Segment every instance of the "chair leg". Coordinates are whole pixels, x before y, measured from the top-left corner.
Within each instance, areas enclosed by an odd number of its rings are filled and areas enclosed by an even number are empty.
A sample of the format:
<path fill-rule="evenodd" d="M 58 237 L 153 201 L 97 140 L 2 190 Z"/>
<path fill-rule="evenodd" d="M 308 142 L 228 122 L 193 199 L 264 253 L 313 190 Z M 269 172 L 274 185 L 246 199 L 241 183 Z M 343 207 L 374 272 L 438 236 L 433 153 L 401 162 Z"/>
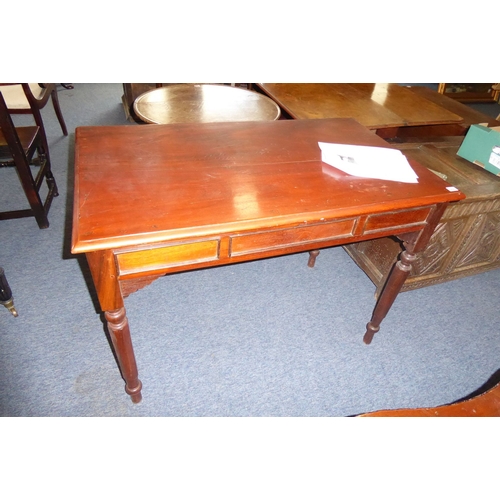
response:
<path fill-rule="evenodd" d="M 39 176 L 44 177 L 48 188 L 48 192 L 43 204 L 44 218 L 40 219 L 41 223 L 44 224 L 46 219 L 47 225 L 42 227 L 38 219 L 37 220 L 40 228 L 44 228 L 48 227 L 48 215 L 53 198 L 59 195 L 57 184 L 52 172 L 51 167 L 50 159 L 43 149 L 43 145 L 38 148 L 38 156 L 40 163 L 40 169 Z M 39 186 L 42 181 L 38 176 L 35 182 L 36 186 Z M 37 189 L 37 196 L 38 194 L 38 188 Z"/>
<path fill-rule="evenodd" d="M 0 303 L 10 311 L 13 316 L 17 317 L 18 314 L 14 306 L 14 304 L 11 290 L 5 275 L 3 268 L 0 267 Z"/>
<path fill-rule="evenodd" d="M 67 136 L 68 134 L 66 126 L 60 107 L 56 88 L 51 92 L 51 96 L 53 104 L 54 109 L 64 135 Z"/>
<path fill-rule="evenodd" d="M 29 164 L 25 161 L 20 161 L 16 166 L 22 186 L 34 216 L 40 229 L 49 228 L 49 223 L 46 211 L 44 207 L 31 172 Z M 46 166 L 41 164 L 40 168 L 47 168 L 50 173 L 50 163 Z"/>

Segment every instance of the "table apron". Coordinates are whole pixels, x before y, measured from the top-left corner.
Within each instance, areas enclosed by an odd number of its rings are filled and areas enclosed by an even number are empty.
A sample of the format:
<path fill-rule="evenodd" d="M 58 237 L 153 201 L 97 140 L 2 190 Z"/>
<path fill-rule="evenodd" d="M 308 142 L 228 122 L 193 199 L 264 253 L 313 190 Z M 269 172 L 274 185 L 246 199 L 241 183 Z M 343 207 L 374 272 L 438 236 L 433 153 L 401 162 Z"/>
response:
<path fill-rule="evenodd" d="M 119 280 L 125 280 L 143 276 L 160 275 L 186 270 L 234 263 L 318 249 L 387 236 L 420 231 L 425 227 L 427 219 L 433 207 L 428 206 L 414 209 L 311 223 L 305 223 L 291 227 L 271 228 L 226 234 L 215 234 L 200 238 L 193 238 L 147 245 L 121 248 L 114 251 Z"/>

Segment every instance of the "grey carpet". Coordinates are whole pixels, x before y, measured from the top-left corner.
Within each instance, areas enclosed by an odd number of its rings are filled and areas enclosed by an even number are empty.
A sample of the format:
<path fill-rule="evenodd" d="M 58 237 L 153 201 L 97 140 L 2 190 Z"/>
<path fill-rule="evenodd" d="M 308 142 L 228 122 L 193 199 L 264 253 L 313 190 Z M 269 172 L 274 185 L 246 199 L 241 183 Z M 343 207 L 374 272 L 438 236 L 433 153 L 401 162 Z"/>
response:
<path fill-rule="evenodd" d="M 133 405 L 124 388 L 96 303 L 85 260 L 70 255 L 74 128 L 81 125 L 135 124 L 126 121 L 121 102 L 122 84 L 75 84 L 74 90 L 59 89 L 60 102 L 71 136 L 63 137 L 50 104 L 43 110 L 55 175 L 60 191 L 49 213 L 50 228 L 41 231 L 33 218 L 0 221 L 0 264 L 7 273 L 19 314 L 16 319 L 0 308 L 0 416 L 346 416 L 384 408 L 428 406 L 448 403 L 474 392 L 490 380 L 497 380 L 500 366 L 499 318 L 500 270 L 401 294 L 369 347 L 361 340 L 374 304 L 374 286 L 340 247 L 322 251 L 314 270 L 307 267 L 306 253 L 174 275 L 160 279 L 125 300 L 143 389 L 143 402 Z M 25 203 L 12 173 L 0 168 L 0 210 L 7 204 Z M 20 125 L 28 117 L 15 117 Z"/>

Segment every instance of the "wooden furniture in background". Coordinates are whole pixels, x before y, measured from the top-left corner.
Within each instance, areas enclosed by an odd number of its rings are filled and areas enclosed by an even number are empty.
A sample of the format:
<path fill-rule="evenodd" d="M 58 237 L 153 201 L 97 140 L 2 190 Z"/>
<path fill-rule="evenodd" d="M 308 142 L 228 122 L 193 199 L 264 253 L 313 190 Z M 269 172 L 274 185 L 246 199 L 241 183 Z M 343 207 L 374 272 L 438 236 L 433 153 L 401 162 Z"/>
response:
<path fill-rule="evenodd" d="M 17 317 L 18 315 L 17 311 L 15 308 L 13 300 L 12 292 L 6 277 L 4 270 L 1 266 L 0 269 L 0 304 L 4 306 L 13 316 Z"/>
<path fill-rule="evenodd" d="M 386 142 L 352 119 L 326 119 L 220 123 L 199 123 L 143 126 L 80 127 L 76 129 L 75 154 L 75 187 L 72 246 L 72 253 L 85 253 L 125 383 L 125 389 L 135 403 L 141 400 L 141 387 L 124 302 L 127 296 L 166 274 L 306 251 L 396 234 L 404 241 L 405 248 L 377 302 L 363 340 L 369 344 L 389 310 L 411 268 L 417 252 L 423 251 L 448 203 L 464 198 L 460 191 L 450 191 L 447 183 L 417 163 L 411 163 L 419 178 L 419 183 L 410 184 L 352 177 L 331 167 L 324 173 L 318 141 L 388 147 Z"/>
<path fill-rule="evenodd" d="M 404 140 L 408 137 L 414 137 L 419 136 L 423 137 L 461 135 L 465 135 L 471 124 L 486 124 L 491 127 L 500 126 L 500 121 L 490 116 L 480 112 L 454 99 L 452 99 L 425 86 L 408 86 L 407 88 L 412 92 L 463 118 L 463 122 L 456 124 L 427 126 L 403 128 L 399 130 L 398 137 Z"/>
<path fill-rule="evenodd" d="M 296 119 L 332 118 L 353 118 L 366 127 L 376 131 L 378 135 L 385 138 L 397 136 L 400 129 L 409 127 L 416 129 L 422 126 L 460 124 L 463 118 L 397 84 L 375 84 L 371 83 L 357 84 L 312 83 L 304 84 L 277 83 L 257 83 L 255 87 L 273 99 L 289 117 Z"/>
<path fill-rule="evenodd" d="M 438 87 L 438 92 L 461 102 L 498 102 L 500 97 L 500 89 L 497 88 L 498 84 L 490 83 L 440 83 Z"/>
<path fill-rule="evenodd" d="M 138 119 L 135 115 L 133 108 L 134 101 L 143 93 L 163 86 L 171 85 L 174 83 L 122 83 L 123 89 L 122 101 L 127 119 L 138 121 Z M 231 85 L 248 89 L 251 89 L 251 84 L 231 84 Z"/>
<path fill-rule="evenodd" d="M 139 96 L 135 101 L 133 106 L 135 114 L 143 122 L 155 124 L 186 123 L 275 120 L 280 117 L 280 108 L 274 101 L 259 93 L 249 90 L 230 86 L 209 84 L 174 84 L 147 91 Z"/>
<path fill-rule="evenodd" d="M 447 181 L 461 190 L 468 198 L 447 208 L 426 249 L 417 256 L 410 274 L 402 288 L 403 291 L 422 287 L 476 274 L 500 267 L 500 178 L 456 155 L 463 137 L 430 138 L 428 142 L 410 142 L 392 145 L 404 153 L 410 160 L 414 160 L 434 171 L 446 176 Z M 375 284 L 379 294 L 392 267 L 401 249 L 400 243 L 392 239 L 384 238 L 350 245 L 344 247 L 353 260 L 361 267 Z"/>
<path fill-rule="evenodd" d="M 123 83 L 123 92 L 122 101 L 127 118 L 133 119 L 135 120 L 133 109 L 133 104 L 136 99 L 143 93 L 153 89 L 158 88 L 158 84 L 152 83 Z"/>
<path fill-rule="evenodd" d="M 0 92 L 0 167 L 14 167 L 18 176 L 27 199 L 31 208 L 6 211 L 0 213 L 0 220 L 34 216 L 40 229 L 49 227 L 48 214 L 53 197 L 58 195 L 58 189 L 52 173 L 46 138 L 40 126 L 20 127 L 15 127 L 3 97 Z M 44 203 L 41 199 L 40 190 L 45 179 L 48 189 Z M 37 163 L 38 172 L 36 177 L 33 176 L 30 165 Z"/>
<path fill-rule="evenodd" d="M 0 84 L 0 91 L 3 95 L 4 99 L 11 114 L 33 114 L 37 125 L 45 132 L 40 110 L 44 108 L 50 97 L 56 114 L 56 115 L 64 135 L 68 135 L 67 128 L 63 117 L 58 98 L 57 89 L 55 83 L 46 83 L 42 84 L 34 83 L 25 83 L 21 84 Z"/>

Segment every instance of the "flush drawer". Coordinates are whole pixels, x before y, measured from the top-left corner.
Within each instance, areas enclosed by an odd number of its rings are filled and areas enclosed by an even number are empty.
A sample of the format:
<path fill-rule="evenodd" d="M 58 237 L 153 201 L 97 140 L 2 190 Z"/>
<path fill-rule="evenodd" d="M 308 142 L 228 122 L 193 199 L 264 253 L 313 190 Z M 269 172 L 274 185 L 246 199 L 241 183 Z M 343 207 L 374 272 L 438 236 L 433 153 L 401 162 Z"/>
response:
<path fill-rule="evenodd" d="M 252 233 L 248 233 L 231 237 L 230 246 L 230 255 L 235 256 L 286 247 L 291 247 L 310 242 L 318 242 L 352 235 L 356 218 L 343 220 L 290 228 L 265 231 Z"/>
<path fill-rule="evenodd" d="M 405 211 L 400 211 L 393 213 L 389 213 L 374 215 L 368 217 L 364 227 L 363 234 L 375 233 L 378 231 L 385 231 L 392 228 L 396 230 L 404 229 L 406 227 L 410 228 L 416 225 L 420 225 L 426 221 L 432 208 L 430 207 L 426 207 Z"/>
<path fill-rule="evenodd" d="M 210 240 L 184 243 L 144 249 L 133 250 L 129 252 L 116 253 L 116 257 L 120 276 L 124 276 L 146 271 L 159 271 L 173 267 L 212 261 L 219 260 L 219 238 Z"/>

